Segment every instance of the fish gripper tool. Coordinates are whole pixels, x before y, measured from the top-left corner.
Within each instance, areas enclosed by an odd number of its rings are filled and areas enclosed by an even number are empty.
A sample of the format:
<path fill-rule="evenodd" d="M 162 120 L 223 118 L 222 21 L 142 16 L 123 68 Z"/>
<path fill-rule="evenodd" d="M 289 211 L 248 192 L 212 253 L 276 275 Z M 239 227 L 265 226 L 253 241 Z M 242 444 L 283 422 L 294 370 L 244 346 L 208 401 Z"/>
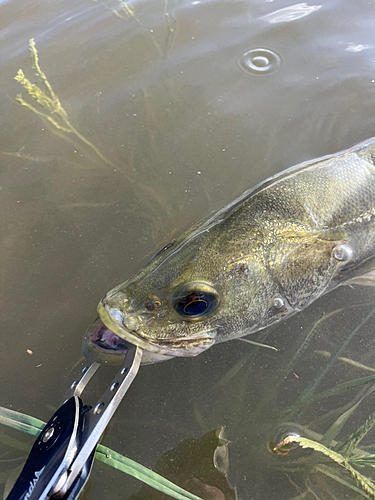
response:
<path fill-rule="evenodd" d="M 107 389 L 94 407 L 84 405 L 80 396 L 86 386 L 99 367 L 99 363 L 95 362 L 83 370 L 81 378 L 73 383 L 65 395 L 63 402 L 45 426 L 35 441 L 21 473 L 9 494 L 6 500 L 41 500 L 56 499 L 73 500 L 78 496 L 85 484 L 90 474 L 96 448 L 104 431 L 135 377 L 141 364 L 142 351 L 140 347 L 127 343 L 127 351 L 123 364 Z"/>

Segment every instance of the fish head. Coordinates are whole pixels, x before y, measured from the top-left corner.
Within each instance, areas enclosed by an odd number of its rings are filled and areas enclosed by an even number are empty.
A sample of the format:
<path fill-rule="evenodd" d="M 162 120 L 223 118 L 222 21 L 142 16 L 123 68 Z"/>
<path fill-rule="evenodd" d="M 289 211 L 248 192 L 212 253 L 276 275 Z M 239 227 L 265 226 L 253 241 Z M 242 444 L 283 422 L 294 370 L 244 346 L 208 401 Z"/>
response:
<path fill-rule="evenodd" d="M 216 322 L 219 316 L 223 298 L 223 284 L 216 278 L 212 262 L 205 258 L 206 271 L 202 269 L 202 252 L 195 238 L 191 245 L 185 242 L 181 246 L 173 244 L 160 252 L 138 273 L 129 280 L 108 292 L 98 305 L 98 313 L 101 320 L 114 334 L 151 352 L 171 356 L 194 356 L 211 346 L 215 341 L 217 330 Z"/>
<path fill-rule="evenodd" d="M 244 256 L 242 244 L 240 248 L 228 241 L 232 236 L 225 231 L 225 227 L 213 224 L 207 228 L 193 231 L 163 249 L 141 270 L 127 281 L 108 292 L 98 305 L 98 314 L 106 330 L 106 351 L 110 350 L 111 343 L 122 344 L 117 338 L 136 344 L 148 352 L 161 356 L 195 356 L 218 342 L 264 327 L 271 314 L 281 313 L 280 307 L 272 306 L 272 298 L 275 293 L 275 285 L 259 256 L 253 253 Z M 91 334 L 91 341 L 99 347 L 104 347 L 103 334 Z"/>

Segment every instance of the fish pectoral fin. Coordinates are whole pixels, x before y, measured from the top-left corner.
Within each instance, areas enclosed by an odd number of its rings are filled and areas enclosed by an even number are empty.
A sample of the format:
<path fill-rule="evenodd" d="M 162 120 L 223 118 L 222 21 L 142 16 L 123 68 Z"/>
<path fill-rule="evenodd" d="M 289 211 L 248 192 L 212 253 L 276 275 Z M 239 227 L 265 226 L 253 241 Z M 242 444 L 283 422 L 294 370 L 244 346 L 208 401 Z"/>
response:
<path fill-rule="evenodd" d="M 375 270 L 373 270 L 363 275 L 359 276 L 358 276 L 352 279 L 346 283 L 345 284 L 351 285 L 355 284 L 356 285 L 367 286 L 371 286 L 371 287 L 375 286 Z"/>
<path fill-rule="evenodd" d="M 324 229 L 320 229 L 308 226 L 304 224 L 295 222 L 291 223 L 286 223 L 286 228 L 280 231 L 278 228 L 277 234 L 278 238 L 302 240 L 315 240 L 335 242 L 341 242 L 347 238 L 347 233 L 340 228 Z"/>
<path fill-rule="evenodd" d="M 321 241 L 333 242 L 337 244 L 340 243 L 344 242 L 347 238 L 347 233 L 344 231 L 336 229 L 335 229 L 324 231 L 317 233 L 317 239 Z"/>
<path fill-rule="evenodd" d="M 292 309 L 301 310 L 325 292 L 332 279 L 346 261 L 344 258 L 335 258 L 334 253 L 336 247 L 339 251 L 342 240 L 330 239 L 323 239 L 317 233 L 303 238 L 281 240 L 273 248 L 269 255 L 269 272 L 280 288 L 280 292 L 287 300 Z M 343 252 L 346 245 L 341 245 Z"/>
<path fill-rule="evenodd" d="M 343 240 L 324 239 L 320 233 L 310 233 L 303 236 L 299 235 L 293 238 L 279 238 L 277 242 L 270 249 L 268 257 L 268 266 L 276 272 L 284 275 L 295 272 L 309 274 L 312 270 L 325 265 L 330 261 L 332 249 Z"/>

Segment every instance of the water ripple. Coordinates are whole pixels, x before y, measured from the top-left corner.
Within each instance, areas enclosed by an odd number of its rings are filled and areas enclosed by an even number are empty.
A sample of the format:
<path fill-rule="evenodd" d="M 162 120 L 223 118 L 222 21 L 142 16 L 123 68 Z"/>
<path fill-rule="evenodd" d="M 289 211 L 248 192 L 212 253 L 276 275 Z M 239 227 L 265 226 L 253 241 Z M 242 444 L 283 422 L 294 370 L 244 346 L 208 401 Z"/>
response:
<path fill-rule="evenodd" d="M 310 6 L 306 3 L 302 3 L 294 5 L 281 9 L 277 10 L 260 18 L 272 24 L 278 23 L 289 22 L 294 21 L 307 16 L 320 9 L 323 5 L 310 5 Z"/>
<path fill-rule="evenodd" d="M 246 52 L 239 58 L 238 62 L 241 69 L 247 73 L 259 75 L 268 75 L 274 72 L 279 68 L 281 61 L 281 57 L 275 52 L 269 49 L 261 48 L 256 48 Z"/>

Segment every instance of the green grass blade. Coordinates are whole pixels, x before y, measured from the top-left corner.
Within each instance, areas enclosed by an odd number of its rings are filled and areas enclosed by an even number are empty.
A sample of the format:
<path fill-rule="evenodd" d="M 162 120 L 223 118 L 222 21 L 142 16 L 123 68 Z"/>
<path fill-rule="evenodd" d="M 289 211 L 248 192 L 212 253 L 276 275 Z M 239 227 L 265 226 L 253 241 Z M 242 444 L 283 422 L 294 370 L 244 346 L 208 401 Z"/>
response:
<path fill-rule="evenodd" d="M 3 432 L 1 429 L 0 434 L 0 443 L 4 446 L 8 448 L 12 448 L 19 451 L 27 453 L 29 453 L 31 446 L 30 444 L 24 442 L 11 437 Z"/>
<path fill-rule="evenodd" d="M 343 447 L 345 456 L 350 456 L 358 445 L 366 435 L 373 427 L 375 424 L 375 414 L 373 413 L 366 421 L 364 425 L 360 426 L 347 440 Z"/>
<path fill-rule="evenodd" d="M 318 464 L 315 469 L 316 470 L 339 483 L 360 494 L 364 497 L 368 498 L 367 494 L 361 489 L 353 483 L 349 477 L 343 475 L 340 469 L 336 470 L 331 467 L 327 465 L 322 464 Z"/>
<path fill-rule="evenodd" d="M 286 366 L 283 373 L 287 376 L 291 371 L 292 373 L 295 363 L 298 361 L 309 346 L 315 335 L 319 333 L 318 329 L 321 324 L 331 317 L 342 311 L 342 309 L 338 309 L 330 312 L 330 313 L 325 314 L 315 322 L 304 339 L 302 343 L 295 353 L 292 358 Z"/>
<path fill-rule="evenodd" d="M 185 490 L 147 468 L 130 459 L 125 457 L 110 449 L 102 445 L 98 445 L 95 458 L 102 462 L 138 479 L 144 483 L 178 500 L 202 500 L 201 498 Z M 0 407 L 0 423 L 7 426 L 34 436 L 38 435 L 44 426 L 44 422 L 38 419 L 15 411 Z"/>
<path fill-rule="evenodd" d="M 308 398 L 312 395 L 317 387 L 336 361 L 340 354 L 347 346 L 356 335 L 363 327 L 375 313 L 375 307 L 371 307 L 363 320 L 350 332 L 346 338 L 338 347 L 332 354 L 325 364 L 321 368 L 313 379 L 311 383 L 301 394 L 295 404 L 304 404 Z"/>
<path fill-rule="evenodd" d="M 123 456 L 104 446 L 99 445 L 95 454 L 95 458 L 106 464 L 124 472 L 138 479 L 152 487 L 179 500 L 201 500 L 201 499 L 173 483 L 147 468 L 130 459 Z"/>
<path fill-rule="evenodd" d="M 375 455 L 373 454 L 366 454 L 360 455 L 354 454 L 350 456 L 350 461 L 355 465 L 361 467 L 370 467 L 375 468 Z"/>
<path fill-rule="evenodd" d="M 368 376 L 355 379 L 344 382 L 324 391 L 315 394 L 311 396 L 306 400 L 298 400 L 289 407 L 285 412 L 284 419 L 285 419 L 287 415 L 290 419 L 290 415 L 294 413 L 300 409 L 308 405 L 315 404 L 323 400 L 324 399 L 339 395 L 359 386 L 375 383 L 375 375 Z"/>
<path fill-rule="evenodd" d="M 279 351 L 278 350 L 276 347 L 258 342 L 249 339 L 243 338 L 239 338 L 235 340 L 237 340 L 246 343 L 256 346 L 264 348 L 267 348 L 275 351 Z"/>
<path fill-rule="evenodd" d="M 46 423 L 34 417 L 1 407 L 0 408 L 0 424 L 2 424 L 25 433 L 35 436 L 39 435 L 40 432 Z"/>
<path fill-rule="evenodd" d="M 335 421 L 324 435 L 320 441 L 320 443 L 326 446 L 329 446 L 334 438 L 335 438 L 352 415 L 365 398 L 372 394 L 375 389 L 375 385 L 374 385 L 368 389 L 364 395 L 360 398 L 358 402 L 345 412 Z M 372 428 L 375 423 L 375 418 L 373 414 L 369 419 L 367 419 L 366 423 L 357 430 L 349 439 L 353 441 L 350 446 L 350 451 L 346 452 L 346 456 L 349 456 L 371 428 Z"/>
<path fill-rule="evenodd" d="M 345 412 L 336 419 L 335 421 L 325 433 L 319 441 L 320 444 L 327 447 L 331 445 L 332 442 L 341 430 L 346 423 L 350 418 L 358 407 L 364 398 L 365 396 Z M 314 454 L 308 461 L 308 466 L 310 470 L 317 465 L 320 459 L 318 454 Z"/>

